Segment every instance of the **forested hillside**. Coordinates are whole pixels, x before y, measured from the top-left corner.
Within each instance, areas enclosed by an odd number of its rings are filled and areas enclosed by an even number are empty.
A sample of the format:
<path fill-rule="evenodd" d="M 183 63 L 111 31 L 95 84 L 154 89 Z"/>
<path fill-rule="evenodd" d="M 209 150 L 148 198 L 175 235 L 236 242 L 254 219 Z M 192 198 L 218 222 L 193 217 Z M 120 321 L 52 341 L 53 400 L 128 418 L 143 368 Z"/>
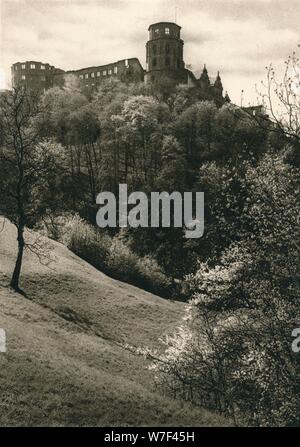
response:
<path fill-rule="evenodd" d="M 22 262 L 27 249 L 49 270 L 56 263 L 42 239 L 27 240 L 25 228 L 60 242 L 81 258 L 111 277 L 140 287 L 167 299 L 158 301 L 165 309 L 180 308 L 169 300 L 188 302 L 184 321 L 178 314 L 171 328 L 158 307 L 156 316 L 132 312 L 132 301 L 127 291 L 131 288 L 123 283 L 115 299 L 116 305 L 109 317 L 122 326 L 123 340 L 130 340 L 130 326 L 123 327 L 117 317 L 117 306 L 121 306 L 125 321 L 135 319 L 134 333 L 141 325 L 152 332 L 154 319 L 162 334 L 169 333 L 164 353 L 148 340 L 143 347 L 144 354 L 151 358 L 160 386 L 172 396 L 226 416 L 238 425 L 290 425 L 299 423 L 299 390 L 297 375 L 299 359 L 291 349 L 291 331 L 299 325 L 299 236 L 298 232 L 299 182 L 299 96 L 290 78 L 285 77 L 283 83 L 275 83 L 274 73 L 269 71 L 267 92 L 268 112 L 253 113 L 227 102 L 221 106 L 200 96 L 191 88 L 166 82 L 157 85 L 125 84 L 115 80 L 104 82 L 94 94 L 79 89 L 75 82 L 62 89 L 53 87 L 38 98 L 21 88 L 2 96 L 0 169 L 3 174 L 1 185 L 0 212 L 17 226 L 17 262 L 11 269 L 11 286 L 13 290 L 55 311 L 84 328 L 92 316 L 78 314 L 82 297 L 94 293 L 93 279 L 74 297 L 74 286 L 81 288 L 79 279 L 62 276 L 52 284 L 42 275 L 36 282 L 22 274 Z M 202 191 L 205 195 L 205 229 L 203 237 L 196 239 L 184 238 L 185 228 L 126 228 L 100 229 L 96 226 L 97 196 L 102 190 L 118 194 L 119 184 L 128 184 L 128 191 L 165 191 L 169 192 Z M 92 331 L 104 330 L 106 314 L 96 298 L 90 304 L 91 313 L 99 311 L 99 319 Z M 299 62 L 295 57 L 286 62 L 292 76 Z M 280 105 L 277 114 L 272 106 L 273 94 Z M 59 312 L 56 299 L 61 287 L 65 292 L 59 299 Z"/>

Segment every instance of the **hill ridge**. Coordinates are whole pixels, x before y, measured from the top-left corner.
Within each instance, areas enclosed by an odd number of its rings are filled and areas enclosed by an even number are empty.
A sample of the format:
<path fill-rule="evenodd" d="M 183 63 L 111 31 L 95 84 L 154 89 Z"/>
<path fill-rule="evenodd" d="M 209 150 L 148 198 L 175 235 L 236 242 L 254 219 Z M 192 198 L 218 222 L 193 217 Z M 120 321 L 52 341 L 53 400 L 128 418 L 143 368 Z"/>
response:
<path fill-rule="evenodd" d="M 26 252 L 22 274 L 22 285 L 30 299 L 17 294 L 7 287 L 13 266 L 16 247 L 16 233 L 13 225 L 7 221 L 4 229 L 0 234 L 0 327 L 6 331 L 7 341 L 7 353 L 0 353 L 0 384 L 3 394 L 0 404 L 0 425 L 55 426 L 90 426 L 147 425 L 158 426 L 229 425 L 222 418 L 187 403 L 173 400 L 154 387 L 153 372 L 149 370 L 147 360 L 133 352 L 135 348 L 146 347 L 160 349 L 159 338 L 176 326 L 183 313 L 184 304 L 168 301 L 125 283 L 109 278 L 72 253 L 61 244 L 48 240 L 56 257 L 55 272 L 41 265 L 31 252 Z"/>

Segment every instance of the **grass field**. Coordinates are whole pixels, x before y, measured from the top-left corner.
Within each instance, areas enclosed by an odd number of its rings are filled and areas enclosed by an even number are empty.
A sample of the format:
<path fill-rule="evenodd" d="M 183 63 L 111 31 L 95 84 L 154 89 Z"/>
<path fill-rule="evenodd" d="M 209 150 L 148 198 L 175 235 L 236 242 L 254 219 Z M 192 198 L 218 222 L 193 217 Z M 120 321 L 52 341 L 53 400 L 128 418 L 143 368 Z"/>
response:
<path fill-rule="evenodd" d="M 154 425 L 209 426 L 228 425 L 222 418 L 201 409 L 194 408 L 189 404 L 168 398 L 155 388 L 153 374 L 148 368 L 147 360 L 128 349 L 126 345 L 161 349 L 159 338 L 174 328 L 182 316 L 184 304 L 168 301 L 129 285 L 109 278 L 76 256 L 61 244 L 49 240 L 55 261 L 51 265 L 51 269 L 41 264 L 33 253 L 26 251 L 22 273 L 22 286 L 29 298 L 14 293 L 7 287 L 14 263 L 16 251 L 16 231 L 8 221 L 0 234 L 0 327 L 6 331 L 7 343 L 7 353 L 0 353 L 0 426 L 83 426 Z"/>

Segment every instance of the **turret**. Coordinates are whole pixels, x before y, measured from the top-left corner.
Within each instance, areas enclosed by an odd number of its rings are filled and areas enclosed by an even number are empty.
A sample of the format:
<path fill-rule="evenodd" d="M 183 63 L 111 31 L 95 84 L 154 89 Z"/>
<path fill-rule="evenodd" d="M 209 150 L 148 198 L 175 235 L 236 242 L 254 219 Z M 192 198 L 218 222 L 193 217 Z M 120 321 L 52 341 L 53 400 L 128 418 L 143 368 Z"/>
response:
<path fill-rule="evenodd" d="M 223 91 L 223 87 L 220 76 L 219 71 L 218 72 L 217 77 L 214 83 L 214 89 L 216 93 L 217 94 L 221 96 L 222 96 Z"/>
<path fill-rule="evenodd" d="M 205 64 L 201 75 L 199 79 L 199 81 L 200 87 L 202 91 L 206 91 L 208 92 L 210 88 L 210 80 L 208 74 L 208 72 L 206 66 Z"/>
<path fill-rule="evenodd" d="M 225 93 L 225 97 L 224 98 L 225 102 L 230 103 L 231 101 L 230 97 L 229 96 L 227 90 Z"/>

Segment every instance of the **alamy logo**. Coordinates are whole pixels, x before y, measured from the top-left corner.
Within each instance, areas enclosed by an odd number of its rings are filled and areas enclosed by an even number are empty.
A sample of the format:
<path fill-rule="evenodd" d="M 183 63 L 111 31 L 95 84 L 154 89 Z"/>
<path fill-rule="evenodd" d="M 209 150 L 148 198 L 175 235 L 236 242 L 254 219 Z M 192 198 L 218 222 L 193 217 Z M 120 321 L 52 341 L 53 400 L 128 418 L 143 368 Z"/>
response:
<path fill-rule="evenodd" d="M 5 331 L 1 328 L 0 329 L 0 352 L 6 352 L 6 335 Z"/>
<path fill-rule="evenodd" d="M 295 328 L 292 332 L 292 337 L 294 337 L 295 338 L 292 343 L 292 351 L 295 353 L 299 353 L 300 351 L 300 328 Z"/>
<path fill-rule="evenodd" d="M 194 196 L 192 192 L 184 192 L 183 195 L 179 192 L 173 192 L 170 194 L 167 192 L 151 192 L 150 203 L 149 205 L 148 196 L 143 192 L 133 192 L 128 196 L 127 184 L 119 184 L 118 214 L 117 211 L 117 201 L 115 195 L 111 192 L 103 192 L 97 195 L 96 203 L 101 205 L 96 217 L 97 225 L 101 228 L 109 227 L 114 228 L 118 227 L 149 228 L 147 227 L 156 228 L 160 227 L 167 228 L 172 226 L 175 228 L 185 228 L 185 238 L 199 238 L 203 236 L 204 230 L 204 192 L 196 192 Z"/>

